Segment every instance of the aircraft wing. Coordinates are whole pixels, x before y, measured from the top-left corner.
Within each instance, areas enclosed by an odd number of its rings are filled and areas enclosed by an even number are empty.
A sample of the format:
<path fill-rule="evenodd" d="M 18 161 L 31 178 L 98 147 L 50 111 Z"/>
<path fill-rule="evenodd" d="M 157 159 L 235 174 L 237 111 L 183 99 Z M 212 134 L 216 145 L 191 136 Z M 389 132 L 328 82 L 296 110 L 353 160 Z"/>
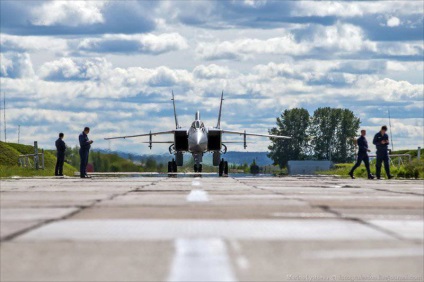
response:
<path fill-rule="evenodd" d="M 143 142 L 141 143 L 150 144 L 172 144 L 176 142 L 172 141 L 152 141 L 150 142 Z"/>
<path fill-rule="evenodd" d="M 280 139 L 290 139 L 292 138 L 288 136 L 284 136 L 274 135 L 264 134 L 248 133 L 240 131 L 232 131 L 222 130 L 222 133 L 228 134 L 241 135 L 251 136 L 264 137 Z"/>
<path fill-rule="evenodd" d="M 105 138 L 105 140 L 120 139 L 132 138 L 137 137 L 153 136 L 169 134 L 174 134 L 175 130 L 170 130 L 172 131 L 155 132 L 151 132 L 151 133 L 137 135 L 123 136 L 113 137 Z"/>

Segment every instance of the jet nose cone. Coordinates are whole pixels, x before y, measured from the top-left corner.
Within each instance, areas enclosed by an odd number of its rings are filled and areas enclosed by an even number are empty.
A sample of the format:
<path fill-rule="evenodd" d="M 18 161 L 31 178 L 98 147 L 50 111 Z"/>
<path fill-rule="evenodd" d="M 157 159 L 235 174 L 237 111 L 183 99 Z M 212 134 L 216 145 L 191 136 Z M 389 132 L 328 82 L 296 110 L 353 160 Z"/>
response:
<path fill-rule="evenodd" d="M 196 133 L 196 144 L 199 145 L 202 143 L 203 136 L 202 132 L 198 131 Z"/>
<path fill-rule="evenodd" d="M 199 130 L 195 132 L 193 140 L 194 138 L 194 143 L 192 147 L 192 150 L 199 151 L 205 151 L 207 148 L 207 140 L 206 136 L 204 132 L 200 130 Z"/>

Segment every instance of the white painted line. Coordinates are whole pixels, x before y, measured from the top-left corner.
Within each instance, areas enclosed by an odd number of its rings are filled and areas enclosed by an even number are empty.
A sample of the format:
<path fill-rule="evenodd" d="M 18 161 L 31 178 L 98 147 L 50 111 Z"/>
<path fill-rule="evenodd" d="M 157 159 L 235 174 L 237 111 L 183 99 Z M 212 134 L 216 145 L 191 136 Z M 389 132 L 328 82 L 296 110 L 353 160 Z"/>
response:
<path fill-rule="evenodd" d="M 15 240 L 24 241 L 66 240 L 75 241 L 131 241 L 154 240 L 172 240 L 178 238 L 204 238 L 217 237 L 227 239 L 266 240 L 317 240 L 324 241 L 345 240 L 349 241 L 362 240 L 395 240 L 391 236 L 367 226 L 356 222 L 344 221 L 332 219 L 283 219 L 281 220 L 70 220 L 53 222 L 26 233 Z"/>
<path fill-rule="evenodd" d="M 241 252 L 241 246 L 237 240 L 230 240 L 229 242 L 232 248 L 237 254 Z"/>
<path fill-rule="evenodd" d="M 309 253 L 302 254 L 306 258 L 317 259 L 327 259 L 360 258 L 380 258 L 403 257 L 423 257 L 423 250 L 421 246 L 417 248 L 401 248 L 379 249 L 352 249 L 340 250 L 320 251 Z"/>
<path fill-rule="evenodd" d="M 249 269 L 250 265 L 248 260 L 244 256 L 240 255 L 238 257 L 237 255 L 236 262 L 237 266 L 242 270 L 246 270 Z"/>
<path fill-rule="evenodd" d="M 193 180 L 192 182 L 192 186 L 201 186 L 201 182 L 197 180 Z"/>
<path fill-rule="evenodd" d="M 197 239 L 184 238 L 175 240 L 176 252 L 173 261 L 168 281 L 173 282 L 182 281 L 180 282 L 201 281 L 236 281 L 235 277 L 232 270 L 230 261 L 224 241 L 222 239 L 214 238 Z"/>
<path fill-rule="evenodd" d="M 384 229 L 389 230 L 395 233 L 404 238 L 409 239 L 413 239 L 424 240 L 424 220 L 381 220 L 369 220 L 370 223 Z"/>
<path fill-rule="evenodd" d="M 242 255 L 242 250 L 241 246 L 237 240 L 230 240 L 229 242 L 231 247 L 234 251 L 236 256 L 236 260 L 235 261 L 238 268 L 242 270 L 246 270 L 248 269 L 250 265 L 248 260 L 247 259 L 247 258 Z"/>
<path fill-rule="evenodd" d="M 208 202 L 209 200 L 208 194 L 206 191 L 197 189 L 193 189 L 195 190 L 191 190 L 189 194 L 187 195 L 186 200 L 189 202 Z"/>

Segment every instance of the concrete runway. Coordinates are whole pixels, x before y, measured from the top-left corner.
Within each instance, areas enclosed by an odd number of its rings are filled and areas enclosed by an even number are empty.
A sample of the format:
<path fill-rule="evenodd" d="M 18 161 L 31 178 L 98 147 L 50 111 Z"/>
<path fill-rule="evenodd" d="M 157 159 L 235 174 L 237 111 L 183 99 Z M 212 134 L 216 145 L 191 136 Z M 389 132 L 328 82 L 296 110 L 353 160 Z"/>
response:
<path fill-rule="evenodd" d="M 139 177 L 107 178 L 101 177 L 90 179 L 67 178 L 63 179 L 23 179 L 1 180 L 1 242 L 0 281 L 423 281 L 423 228 L 424 194 L 423 181 L 392 180 L 386 181 L 351 180 L 328 177 L 245 178 L 186 177 L 182 178 Z"/>

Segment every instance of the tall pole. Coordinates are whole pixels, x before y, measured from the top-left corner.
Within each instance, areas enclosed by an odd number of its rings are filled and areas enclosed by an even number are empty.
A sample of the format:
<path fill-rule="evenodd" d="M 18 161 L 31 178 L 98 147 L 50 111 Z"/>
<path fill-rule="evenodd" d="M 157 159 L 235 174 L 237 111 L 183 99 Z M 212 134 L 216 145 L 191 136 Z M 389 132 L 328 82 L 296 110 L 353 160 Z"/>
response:
<path fill-rule="evenodd" d="M 388 110 L 389 123 L 390 133 L 390 141 L 392 149 L 392 151 L 394 150 L 393 147 L 393 143 L 392 132 L 391 123 L 390 108 Z"/>
<path fill-rule="evenodd" d="M 35 169 L 38 170 L 39 168 L 39 163 L 38 148 L 38 142 L 36 141 L 34 141 L 34 157 Z"/>
<path fill-rule="evenodd" d="M 2 141 L 3 129 L 3 127 L 2 112 L 0 112 L 0 141 Z M 3 109 L 1 101 L 1 91 L 0 93 L 0 110 L 3 111 Z"/>
<path fill-rule="evenodd" d="M 3 102 L 4 106 L 3 108 L 4 112 L 3 110 L 4 116 L 4 134 L 5 142 L 7 142 L 7 134 L 6 125 L 7 127 L 6 118 L 6 94 L 7 93 L 3 92 L 3 99 L 4 97 Z"/>

